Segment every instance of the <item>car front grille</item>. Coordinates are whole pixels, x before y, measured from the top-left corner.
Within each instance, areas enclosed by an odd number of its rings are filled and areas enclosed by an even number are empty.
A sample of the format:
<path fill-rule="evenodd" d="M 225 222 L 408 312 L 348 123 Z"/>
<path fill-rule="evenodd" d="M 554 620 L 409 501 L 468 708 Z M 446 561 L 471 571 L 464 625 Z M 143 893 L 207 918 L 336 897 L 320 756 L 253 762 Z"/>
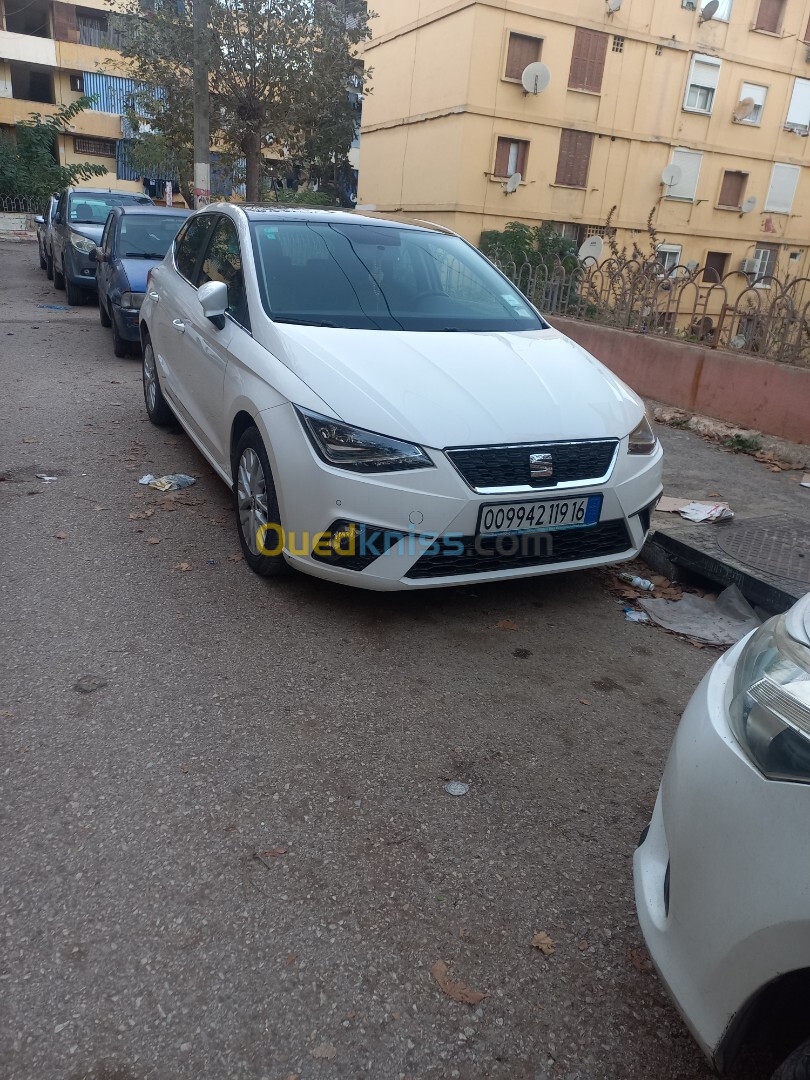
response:
<path fill-rule="evenodd" d="M 429 579 L 558 564 L 593 558 L 604 558 L 626 552 L 632 545 L 624 520 L 609 520 L 592 527 L 537 533 L 510 533 L 486 536 L 439 539 L 409 570 L 406 577 L 410 579 Z"/>
<path fill-rule="evenodd" d="M 446 454 L 470 486 L 476 490 L 516 487 L 553 488 L 559 485 L 578 481 L 591 482 L 602 480 L 609 473 L 618 442 L 615 438 L 598 440 L 446 449 Z M 551 455 L 552 473 L 549 478 L 531 479 L 530 456 L 536 454 Z"/>

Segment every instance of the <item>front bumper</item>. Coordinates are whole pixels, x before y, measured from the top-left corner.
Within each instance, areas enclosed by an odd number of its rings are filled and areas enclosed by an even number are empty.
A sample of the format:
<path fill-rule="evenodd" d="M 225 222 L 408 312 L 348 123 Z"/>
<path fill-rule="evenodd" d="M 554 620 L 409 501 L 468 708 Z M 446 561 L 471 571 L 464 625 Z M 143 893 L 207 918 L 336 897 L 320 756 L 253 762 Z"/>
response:
<path fill-rule="evenodd" d="M 66 278 L 74 284 L 83 288 L 96 290 L 97 286 L 96 273 L 96 264 L 90 260 L 88 256 L 76 249 L 72 244 L 68 244 L 65 249 L 64 262 L 64 273 Z"/>
<path fill-rule="evenodd" d="M 140 342 L 139 321 L 139 309 L 124 308 L 111 301 L 110 306 L 111 316 L 114 320 L 119 334 L 124 340 L 131 342 Z"/>
<path fill-rule="evenodd" d="M 717 1068 L 723 1068 L 727 1039 L 747 1002 L 778 976 L 810 965 L 810 864 L 805 856 L 810 786 L 766 780 L 744 755 L 726 722 L 735 666 L 742 643 L 719 659 L 695 692 L 679 725 L 660 787 L 650 827 L 634 856 L 635 897 L 639 921 L 653 962 L 699 1045 Z"/>
<path fill-rule="evenodd" d="M 627 456 L 625 440 L 620 444 L 615 464 L 606 483 L 538 490 L 526 494 L 480 495 L 467 485 L 442 451 L 427 448 L 437 468 L 370 476 L 333 469 L 317 457 L 291 405 L 283 405 L 258 415 L 273 469 L 284 528 L 284 552 L 289 563 L 310 574 L 373 590 L 398 590 L 461 585 L 472 582 L 501 580 L 596 566 L 632 558 L 642 548 L 649 526 L 649 509 L 661 493 L 661 446 L 648 458 Z M 480 505 L 487 503 L 597 494 L 604 496 L 599 527 L 539 534 L 551 538 L 551 557 L 545 544 L 540 556 L 518 557 L 494 557 L 473 550 Z M 358 522 L 407 537 L 404 542 L 394 544 L 383 554 L 352 569 L 313 557 L 314 541 L 337 522 Z M 428 551 L 437 538 L 448 540 L 446 555 Z M 561 557 L 553 557 L 555 540 Z"/>

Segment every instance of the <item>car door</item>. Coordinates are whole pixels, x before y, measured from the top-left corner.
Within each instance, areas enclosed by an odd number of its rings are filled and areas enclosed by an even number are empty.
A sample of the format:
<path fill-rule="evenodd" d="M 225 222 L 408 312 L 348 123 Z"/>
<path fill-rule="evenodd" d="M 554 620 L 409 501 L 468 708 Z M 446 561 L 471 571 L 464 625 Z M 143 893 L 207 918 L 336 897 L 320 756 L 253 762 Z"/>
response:
<path fill-rule="evenodd" d="M 65 239 L 67 233 L 68 201 L 68 192 L 64 190 L 61 194 L 54 219 L 54 227 L 52 231 L 52 255 L 55 264 L 61 273 L 63 266 Z"/>
<path fill-rule="evenodd" d="M 216 223 L 217 215 L 204 213 L 189 218 L 180 231 L 173 245 L 172 255 L 154 270 L 149 287 L 151 310 L 148 326 L 156 356 L 156 361 L 163 390 L 184 423 L 190 422 L 191 410 L 185 399 L 185 391 L 181 374 L 187 367 L 186 358 L 185 322 L 192 308 L 199 307 L 195 280 L 211 231 Z"/>
<path fill-rule="evenodd" d="M 117 230 L 117 225 L 121 215 L 112 210 L 107 219 L 99 246 L 104 254 L 104 259 L 96 264 L 96 276 L 100 303 L 103 303 L 108 311 L 110 306 L 109 298 L 111 275 L 113 271 L 112 263 L 114 256 L 114 240 Z"/>
<path fill-rule="evenodd" d="M 210 281 L 222 281 L 228 286 L 228 306 L 224 325 L 220 326 L 204 316 L 198 300 L 186 314 L 184 334 L 186 348 L 183 353 L 181 378 L 185 398 L 191 411 L 190 419 L 200 439 L 218 463 L 226 466 L 228 434 L 224 429 L 224 389 L 226 370 L 241 336 L 251 333 L 241 251 L 236 225 L 228 216 L 219 215 L 198 269 L 195 284 L 198 288 Z"/>

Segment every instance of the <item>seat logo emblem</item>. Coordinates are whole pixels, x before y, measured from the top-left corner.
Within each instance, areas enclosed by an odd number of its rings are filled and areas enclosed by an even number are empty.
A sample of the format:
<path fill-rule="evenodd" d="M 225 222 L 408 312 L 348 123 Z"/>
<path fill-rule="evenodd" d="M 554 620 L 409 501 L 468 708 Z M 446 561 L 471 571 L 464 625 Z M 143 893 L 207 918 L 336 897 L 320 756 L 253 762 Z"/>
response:
<path fill-rule="evenodd" d="M 553 476 L 553 459 L 551 454 L 547 453 L 538 453 L 529 455 L 530 476 L 532 480 L 545 479 Z"/>

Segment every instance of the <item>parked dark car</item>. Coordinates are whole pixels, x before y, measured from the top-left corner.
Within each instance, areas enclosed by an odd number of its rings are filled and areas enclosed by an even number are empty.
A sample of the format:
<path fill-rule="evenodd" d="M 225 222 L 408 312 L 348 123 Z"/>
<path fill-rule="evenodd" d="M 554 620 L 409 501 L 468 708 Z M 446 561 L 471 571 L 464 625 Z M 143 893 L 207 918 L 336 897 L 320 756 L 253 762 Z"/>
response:
<path fill-rule="evenodd" d="M 66 289 L 68 303 L 80 306 L 89 295 L 95 297 L 96 286 L 95 263 L 88 257 L 101 240 L 102 232 L 110 210 L 118 205 L 153 205 L 149 196 L 103 189 L 70 187 L 61 192 L 50 234 L 51 238 L 54 286 L 58 289 Z"/>
<path fill-rule="evenodd" d="M 50 198 L 44 214 L 36 216 L 37 236 L 40 268 L 45 270 L 49 279 L 53 278 L 53 265 L 51 249 L 51 238 L 50 234 L 53 220 L 59 198 L 58 194 L 54 194 Z"/>
<path fill-rule="evenodd" d="M 132 343 L 139 342 L 138 315 L 145 293 L 148 272 L 163 259 L 189 211 L 178 208 L 151 206 L 120 206 L 113 209 L 107 218 L 100 245 L 90 257 L 95 257 L 100 319 L 103 326 L 112 326 L 114 354 L 120 357 L 127 355 Z"/>

